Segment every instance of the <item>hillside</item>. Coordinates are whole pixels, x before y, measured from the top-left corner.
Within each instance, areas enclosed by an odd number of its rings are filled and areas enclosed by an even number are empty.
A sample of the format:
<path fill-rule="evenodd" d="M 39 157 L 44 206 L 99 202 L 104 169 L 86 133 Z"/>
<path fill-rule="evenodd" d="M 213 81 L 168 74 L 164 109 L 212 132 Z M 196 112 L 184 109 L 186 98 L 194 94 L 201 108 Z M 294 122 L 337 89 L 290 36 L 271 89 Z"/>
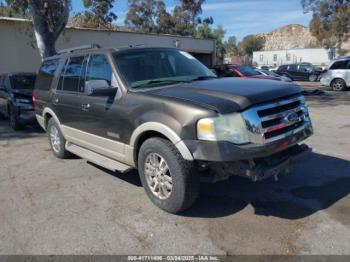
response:
<path fill-rule="evenodd" d="M 291 24 L 293 25 L 288 25 L 277 29 L 269 33 L 265 34 L 258 34 L 266 39 L 264 50 L 276 50 L 296 48 L 302 48 L 319 47 L 316 39 L 311 34 L 308 27 L 301 25 L 295 24 Z"/>

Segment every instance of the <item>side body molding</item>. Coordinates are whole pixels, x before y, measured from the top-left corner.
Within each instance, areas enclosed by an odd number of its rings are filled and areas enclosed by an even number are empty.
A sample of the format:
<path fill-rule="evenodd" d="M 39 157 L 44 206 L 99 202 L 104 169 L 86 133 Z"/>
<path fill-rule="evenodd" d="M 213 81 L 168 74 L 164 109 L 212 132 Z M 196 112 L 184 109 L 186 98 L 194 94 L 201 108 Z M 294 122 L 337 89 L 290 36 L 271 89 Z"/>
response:
<path fill-rule="evenodd" d="M 154 131 L 160 133 L 166 137 L 174 144 L 181 154 L 183 158 L 187 160 L 192 161 L 194 160 L 192 155 L 191 153 L 185 144 L 181 139 L 172 129 L 165 125 L 157 122 L 147 122 L 137 127 L 134 131 L 131 137 L 130 142 L 130 146 L 131 148 L 135 148 L 139 139 L 143 133 L 147 132 L 148 131 Z"/>

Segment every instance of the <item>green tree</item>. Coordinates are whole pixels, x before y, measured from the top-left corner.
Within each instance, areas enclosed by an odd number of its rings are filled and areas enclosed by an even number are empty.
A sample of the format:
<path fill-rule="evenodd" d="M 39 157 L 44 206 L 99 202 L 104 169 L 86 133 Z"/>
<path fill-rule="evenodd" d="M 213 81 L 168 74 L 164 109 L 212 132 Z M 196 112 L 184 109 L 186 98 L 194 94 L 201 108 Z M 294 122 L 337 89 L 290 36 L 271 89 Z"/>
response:
<path fill-rule="evenodd" d="M 34 30 L 40 55 L 44 58 L 48 56 L 54 55 L 56 52 L 55 47 L 55 43 L 62 31 L 63 31 L 68 20 L 69 12 L 70 0 L 49 0 L 51 1 L 43 0 L 6 0 L 7 6 L 15 12 L 30 13 L 33 23 Z"/>
<path fill-rule="evenodd" d="M 39 52 L 42 58 L 45 58 L 56 54 L 55 43 L 58 38 L 64 29 L 68 21 L 71 4 L 71 0 L 6 0 L 6 8 L 10 8 L 11 12 L 26 14 L 29 14 L 33 22 L 33 26 Z M 84 0 L 84 5 L 90 9 L 90 11 L 96 15 L 99 23 L 102 21 L 109 22 L 116 16 L 106 11 L 106 10 L 111 8 L 114 1 L 108 0 L 92 0 L 90 1 Z"/>
<path fill-rule="evenodd" d="M 239 49 L 237 44 L 237 40 L 235 36 L 230 36 L 224 43 L 224 48 L 225 46 L 226 53 L 232 56 L 240 55 Z"/>
<path fill-rule="evenodd" d="M 111 24 L 117 19 L 116 13 L 110 11 L 113 7 L 114 0 L 83 0 L 84 6 L 87 10 L 81 13 L 76 14 L 72 19 L 74 24 L 79 27 L 88 28 L 110 28 L 114 25 Z"/>
<path fill-rule="evenodd" d="M 244 54 L 250 56 L 250 57 L 252 56 L 254 51 L 258 51 L 262 49 L 263 48 L 265 43 L 265 39 L 262 37 L 257 36 L 253 35 L 249 35 L 245 37 L 244 37 L 242 41 L 239 43 L 238 48 L 241 49 Z"/>
<path fill-rule="evenodd" d="M 162 1 L 154 0 L 128 0 L 129 9 L 124 23 L 135 31 L 141 32 L 156 33 L 157 31 L 157 24 L 160 20 L 158 11 L 162 11 L 162 16 L 166 15 L 165 5 Z"/>
<path fill-rule="evenodd" d="M 203 39 L 214 39 L 216 42 L 216 59 L 219 63 L 223 62 L 226 52 L 226 50 L 223 42 L 226 32 L 223 28 L 223 27 L 219 25 L 214 29 L 212 29 L 208 23 L 204 23 L 200 25 L 199 25 L 196 31 L 196 38 Z"/>
<path fill-rule="evenodd" d="M 202 22 L 199 16 L 202 12 L 202 5 L 205 0 L 181 0 L 179 5 L 174 8 L 173 15 L 173 20 L 175 25 L 174 32 L 179 35 L 189 36 L 193 36 L 196 34 L 196 30 L 197 26 Z"/>
<path fill-rule="evenodd" d="M 313 16 L 310 25 L 310 31 L 325 48 L 331 48 L 335 47 L 341 50 L 342 43 L 349 38 L 350 28 L 350 5 L 349 0 L 301 0 L 302 5 L 305 13 L 312 12 Z"/>

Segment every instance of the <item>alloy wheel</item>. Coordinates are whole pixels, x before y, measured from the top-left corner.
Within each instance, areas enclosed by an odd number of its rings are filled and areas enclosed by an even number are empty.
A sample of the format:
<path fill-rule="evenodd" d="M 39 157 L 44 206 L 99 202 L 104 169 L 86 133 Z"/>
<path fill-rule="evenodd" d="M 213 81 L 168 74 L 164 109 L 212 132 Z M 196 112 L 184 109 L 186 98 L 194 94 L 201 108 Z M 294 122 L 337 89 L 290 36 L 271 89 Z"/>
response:
<path fill-rule="evenodd" d="M 342 80 L 338 79 L 336 80 L 334 80 L 334 82 L 332 86 L 333 90 L 338 91 L 339 91 L 343 90 L 344 84 Z"/>
<path fill-rule="evenodd" d="M 172 192 L 173 184 L 171 174 L 167 163 L 163 157 L 156 153 L 151 153 L 146 156 L 144 167 L 144 172 L 148 186 L 151 191 L 154 195 L 160 199 L 164 200 L 169 198 Z"/>
<path fill-rule="evenodd" d="M 59 153 L 60 152 L 61 140 L 60 138 L 58 129 L 54 126 L 51 126 L 50 131 L 50 139 L 53 150 L 57 153 Z"/>

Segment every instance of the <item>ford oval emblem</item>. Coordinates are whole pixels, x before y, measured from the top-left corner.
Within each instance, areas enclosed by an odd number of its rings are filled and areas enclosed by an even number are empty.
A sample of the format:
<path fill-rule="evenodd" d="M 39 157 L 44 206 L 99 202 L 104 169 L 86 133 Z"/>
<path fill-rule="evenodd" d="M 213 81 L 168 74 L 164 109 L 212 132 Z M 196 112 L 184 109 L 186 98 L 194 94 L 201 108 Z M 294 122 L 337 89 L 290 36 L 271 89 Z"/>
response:
<path fill-rule="evenodd" d="M 298 121 L 299 117 L 297 113 L 293 112 L 291 113 L 286 116 L 285 116 L 284 120 L 288 123 L 294 123 Z"/>

